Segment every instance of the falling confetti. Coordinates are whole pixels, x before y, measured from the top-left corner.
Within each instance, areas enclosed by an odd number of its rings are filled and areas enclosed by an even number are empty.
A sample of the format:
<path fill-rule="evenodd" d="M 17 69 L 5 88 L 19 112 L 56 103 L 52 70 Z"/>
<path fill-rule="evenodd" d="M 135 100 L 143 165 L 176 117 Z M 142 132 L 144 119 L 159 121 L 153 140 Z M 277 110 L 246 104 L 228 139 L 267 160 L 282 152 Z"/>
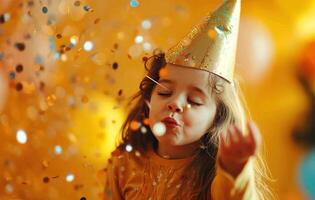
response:
<path fill-rule="evenodd" d="M 43 8 L 42 6 L 42 11 L 44 14 L 48 13 L 48 9 L 45 5 Z"/>
<path fill-rule="evenodd" d="M 17 131 L 16 138 L 19 143 L 24 144 L 27 142 L 27 135 L 25 131 L 20 129 L 20 130 Z"/>
<path fill-rule="evenodd" d="M 115 71 L 118 67 L 118 64 L 119 63 L 115 62 L 112 64 L 112 67 Z"/>
<path fill-rule="evenodd" d="M 150 29 L 152 25 L 150 20 L 146 20 L 142 21 L 142 25 L 141 23 L 143 29 Z"/>
<path fill-rule="evenodd" d="M 15 43 L 15 47 L 20 51 L 24 51 L 25 49 L 25 44 L 23 43 Z"/>
<path fill-rule="evenodd" d="M 139 2 L 136 0 L 130 0 L 130 6 L 134 8 L 138 7 L 139 6 Z"/>
<path fill-rule="evenodd" d="M 7 22 L 7 20 L 8 22 L 10 18 L 10 14 L 8 13 L 4 13 L 6 14 L 1 14 L 0 17 L 0 24 L 3 24 Z"/>
<path fill-rule="evenodd" d="M 155 124 L 154 123 L 153 129 L 153 133 L 154 133 L 158 136 L 163 136 L 166 132 L 166 126 L 163 124 L 165 123 L 159 122 Z"/>
<path fill-rule="evenodd" d="M 62 153 L 62 149 L 61 146 L 57 145 L 56 147 L 55 145 L 55 153 L 57 154 L 61 154 Z"/>
<path fill-rule="evenodd" d="M 72 182 L 74 179 L 74 175 L 71 173 L 69 173 L 66 177 L 66 181 L 68 182 Z"/>
<path fill-rule="evenodd" d="M 87 51 L 91 51 L 93 48 L 93 43 L 90 41 L 86 41 L 84 44 L 84 50 Z"/>
<path fill-rule="evenodd" d="M 128 144 L 127 144 L 125 148 L 127 152 L 131 152 L 133 149 L 132 145 Z"/>
<path fill-rule="evenodd" d="M 16 71 L 17 73 L 21 73 L 23 70 L 23 65 L 19 64 L 16 66 Z"/>
<path fill-rule="evenodd" d="M 23 84 L 19 82 L 15 85 L 17 86 L 15 87 L 17 91 L 19 91 L 23 90 Z"/>

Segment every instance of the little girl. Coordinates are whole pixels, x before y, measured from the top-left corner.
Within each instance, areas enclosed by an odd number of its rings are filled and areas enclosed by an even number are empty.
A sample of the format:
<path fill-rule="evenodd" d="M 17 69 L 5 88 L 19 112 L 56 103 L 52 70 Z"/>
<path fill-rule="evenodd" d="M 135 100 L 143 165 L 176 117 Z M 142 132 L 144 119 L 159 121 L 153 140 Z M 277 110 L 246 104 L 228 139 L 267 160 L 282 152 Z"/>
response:
<path fill-rule="evenodd" d="M 253 122 L 246 122 L 245 115 L 239 95 L 239 91 L 233 78 L 240 11 L 240 0 L 227 0 L 221 7 L 199 24 L 181 41 L 165 54 L 160 52 L 145 60 L 145 66 L 148 72 L 145 78 L 140 82 L 140 90 L 132 99 L 137 101 L 131 110 L 122 128 L 122 141 L 110 158 L 106 170 L 105 191 L 104 198 L 117 200 L 121 199 L 134 200 L 176 199 L 185 200 L 195 199 L 200 200 L 212 199 L 217 200 L 244 199 L 248 200 L 267 199 L 263 194 L 266 189 L 259 175 L 254 169 L 257 150 L 260 144 L 260 134 Z"/>

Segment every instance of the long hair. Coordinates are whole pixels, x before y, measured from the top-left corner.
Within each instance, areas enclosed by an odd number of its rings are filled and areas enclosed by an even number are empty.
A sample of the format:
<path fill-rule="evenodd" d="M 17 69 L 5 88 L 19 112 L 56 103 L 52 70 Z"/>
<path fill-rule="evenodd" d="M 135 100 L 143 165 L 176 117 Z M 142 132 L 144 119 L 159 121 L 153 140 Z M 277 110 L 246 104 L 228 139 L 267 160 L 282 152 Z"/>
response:
<path fill-rule="evenodd" d="M 193 172 L 194 176 L 194 181 L 192 185 L 192 189 L 193 199 L 204 200 L 208 200 L 210 195 L 209 190 L 215 174 L 218 149 L 219 134 L 224 134 L 230 125 L 235 124 L 244 131 L 246 124 L 246 115 L 242 101 L 238 84 L 235 80 L 233 84 L 228 83 L 221 78 L 209 72 L 209 83 L 212 94 L 215 98 L 217 109 L 213 122 L 208 132 L 204 134 L 200 140 L 200 144 L 202 148 L 198 148 L 194 158 L 190 165 L 186 166 L 185 172 Z M 146 122 L 149 116 L 149 108 L 146 102 L 150 101 L 152 92 L 156 84 L 145 76 L 140 84 L 139 90 L 131 99 L 130 103 L 136 101 L 129 113 L 122 127 L 118 149 L 124 151 L 126 145 L 129 144 L 139 151 L 145 152 L 150 146 L 157 147 L 158 142 L 151 131 L 149 126 Z M 264 177 L 268 177 L 266 174 L 265 166 L 259 156 L 255 159 L 260 162 L 255 162 L 255 178 L 258 195 L 260 200 L 271 199 L 272 195 L 265 183 Z M 165 55 L 161 52 L 147 59 L 144 59 L 148 77 L 158 81 L 160 77 L 159 72 L 166 64 Z M 146 130 L 144 132 L 134 128 L 131 123 L 140 123 L 142 128 Z M 185 180 L 184 183 L 189 184 Z"/>

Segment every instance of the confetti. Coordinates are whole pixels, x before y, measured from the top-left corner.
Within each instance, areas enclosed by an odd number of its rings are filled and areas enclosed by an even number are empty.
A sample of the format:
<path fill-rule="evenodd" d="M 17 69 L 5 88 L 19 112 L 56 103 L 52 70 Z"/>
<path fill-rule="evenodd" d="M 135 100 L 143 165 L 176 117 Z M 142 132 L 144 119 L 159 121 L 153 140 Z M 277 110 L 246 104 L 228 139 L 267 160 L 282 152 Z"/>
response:
<path fill-rule="evenodd" d="M 77 7 L 81 5 L 81 2 L 79 1 L 75 1 L 74 4 L 74 6 L 78 6 Z"/>
<path fill-rule="evenodd" d="M 78 36 L 75 35 L 70 38 L 70 43 L 74 45 L 76 45 L 79 39 Z"/>
<path fill-rule="evenodd" d="M 132 145 L 128 144 L 127 144 L 125 148 L 127 152 L 131 152 L 133 149 Z"/>
<path fill-rule="evenodd" d="M 48 13 L 48 9 L 45 5 L 43 8 L 42 6 L 42 11 L 44 14 Z"/>
<path fill-rule="evenodd" d="M 121 88 L 118 92 L 118 95 L 121 96 L 123 91 L 122 90 Z"/>
<path fill-rule="evenodd" d="M 142 28 L 146 29 L 150 29 L 152 25 L 150 20 L 146 20 L 142 21 L 142 22 L 141 26 L 142 24 Z"/>
<path fill-rule="evenodd" d="M 74 175 L 70 173 L 66 176 L 66 181 L 68 182 L 72 182 L 74 179 Z"/>
<path fill-rule="evenodd" d="M 5 185 L 5 191 L 8 193 L 12 193 L 13 192 L 13 188 L 11 184 L 9 184 L 9 183 Z"/>
<path fill-rule="evenodd" d="M 90 12 L 90 7 L 88 5 L 84 5 L 86 6 L 83 6 L 83 9 L 88 12 L 89 10 Z"/>
<path fill-rule="evenodd" d="M 6 14 L 1 14 L 0 17 L 0 24 L 3 24 L 7 22 L 7 20 L 8 22 L 10 18 L 10 14 L 8 13 L 4 13 Z"/>
<path fill-rule="evenodd" d="M 168 71 L 165 67 L 164 67 L 160 69 L 159 74 L 160 77 L 166 77 L 167 76 L 169 72 Z"/>
<path fill-rule="evenodd" d="M 81 197 L 80 200 L 87 200 L 86 197 Z"/>
<path fill-rule="evenodd" d="M 86 41 L 84 44 L 84 50 L 87 51 L 91 51 L 93 48 L 93 43 L 90 41 Z"/>
<path fill-rule="evenodd" d="M 139 35 L 135 37 L 135 43 L 137 43 L 138 44 L 143 42 L 143 36 Z"/>
<path fill-rule="evenodd" d="M 62 37 L 62 36 L 59 32 L 57 35 L 56 33 L 56 38 L 59 39 L 63 38 Z"/>
<path fill-rule="evenodd" d="M 165 123 L 159 122 L 155 124 L 154 123 L 153 129 L 153 133 L 154 133 L 158 136 L 163 136 L 166 132 L 166 126 L 163 124 Z"/>
<path fill-rule="evenodd" d="M 140 123 L 136 121 L 132 121 L 130 124 L 130 129 L 134 131 L 135 131 L 139 128 L 140 124 Z"/>
<path fill-rule="evenodd" d="M 19 143 L 24 144 L 27 142 L 27 135 L 25 131 L 20 129 L 20 130 L 17 131 L 16 138 Z"/>
<path fill-rule="evenodd" d="M 23 65 L 19 64 L 16 66 L 16 71 L 17 73 L 21 73 L 23 70 Z"/>
<path fill-rule="evenodd" d="M 119 63 L 115 62 L 112 64 L 112 67 L 115 71 L 118 67 L 118 64 Z"/>
<path fill-rule="evenodd" d="M 19 82 L 15 85 L 17 86 L 15 87 L 17 91 L 19 91 L 23 90 L 23 84 Z"/>
<path fill-rule="evenodd" d="M 15 43 L 15 47 L 20 51 L 24 51 L 25 49 L 25 44 L 23 43 Z"/>
<path fill-rule="evenodd" d="M 49 183 L 50 179 L 49 177 L 44 177 L 43 180 L 44 183 Z"/>
<path fill-rule="evenodd" d="M 136 0 L 130 0 L 130 6 L 134 8 L 139 6 L 139 2 Z"/>
<path fill-rule="evenodd" d="M 56 147 L 55 145 L 55 153 L 57 154 L 61 154 L 62 153 L 62 149 L 61 146 L 57 145 Z"/>
<path fill-rule="evenodd" d="M 144 50 L 146 51 L 150 51 L 152 48 L 151 44 L 147 42 L 146 41 L 143 45 Z"/>
<path fill-rule="evenodd" d="M 9 74 L 9 79 L 11 80 L 15 79 L 16 74 L 14 74 L 16 73 L 11 71 Z"/>
<path fill-rule="evenodd" d="M 147 131 L 146 127 L 142 126 L 140 130 L 142 134 L 143 132 L 143 134 L 147 133 Z"/>

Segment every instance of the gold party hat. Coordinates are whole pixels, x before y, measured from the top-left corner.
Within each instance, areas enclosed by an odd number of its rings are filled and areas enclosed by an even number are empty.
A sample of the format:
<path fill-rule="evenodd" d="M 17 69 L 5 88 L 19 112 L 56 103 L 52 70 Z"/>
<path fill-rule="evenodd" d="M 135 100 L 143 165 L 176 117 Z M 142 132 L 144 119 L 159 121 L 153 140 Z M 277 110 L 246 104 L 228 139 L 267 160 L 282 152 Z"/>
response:
<path fill-rule="evenodd" d="M 166 59 L 167 63 L 188 67 L 206 70 L 219 76 L 230 83 L 232 82 L 233 78 L 236 53 L 238 32 L 239 28 L 240 12 L 240 0 L 224 0 L 223 5 L 219 7 L 216 11 L 210 14 L 200 23 L 193 28 L 191 32 L 186 35 L 178 44 L 168 50 L 166 54 Z"/>

